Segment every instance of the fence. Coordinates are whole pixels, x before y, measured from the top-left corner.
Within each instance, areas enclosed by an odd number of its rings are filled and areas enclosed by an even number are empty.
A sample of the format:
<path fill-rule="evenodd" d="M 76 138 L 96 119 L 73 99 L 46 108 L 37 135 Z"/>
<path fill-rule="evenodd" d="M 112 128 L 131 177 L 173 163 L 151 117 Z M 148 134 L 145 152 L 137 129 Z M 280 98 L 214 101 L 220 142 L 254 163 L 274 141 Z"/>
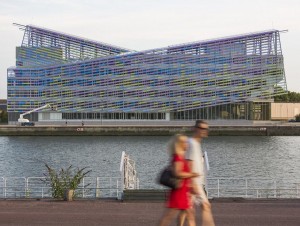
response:
<path fill-rule="evenodd" d="M 0 177 L 0 198 L 48 198 L 52 197 L 51 192 L 51 187 L 46 186 L 42 180 L 46 177 Z M 121 182 L 121 177 L 85 177 L 82 181 L 75 193 L 77 198 L 121 198 L 121 192 L 122 192 L 120 184 Z M 87 187 L 83 187 L 88 184 L 90 185 Z"/>
<path fill-rule="evenodd" d="M 121 156 L 119 177 L 84 177 L 79 187 L 75 191 L 75 196 L 78 198 L 113 198 L 122 199 L 122 194 L 124 189 L 139 189 L 139 181 L 135 167 L 135 162 L 123 151 Z M 46 177 L 0 177 L 0 198 L 48 198 L 52 197 L 51 191 L 51 187 L 46 186 L 43 180 Z"/>
<path fill-rule="evenodd" d="M 208 183 L 207 190 L 210 198 L 217 197 L 231 197 L 254 198 L 300 198 L 300 179 L 291 181 L 291 180 L 264 178 L 208 178 Z M 0 177 L 0 198 L 51 198 L 51 188 L 46 186 L 42 181 L 43 177 Z M 76 197 L 88 199 L 103 198 L 115 198 L 120 199 L 122 196 L 123 189 L 139 189 L 139 187 L 130 187 L 126 188 L 122 183 L 125 179 L 121 177 L 85 177 L 76 192 Z M 89 187 L 83 187 L 89 183 Z"/>
<path fill-rule="evenodd" d="M 208 178 L 207 181 L 208 189 L 207 189 L 209 197 L 231 197 L 254 198 L 300 198 L 300 179 L 296 180 L 279 179 L 267 178 Z"/>

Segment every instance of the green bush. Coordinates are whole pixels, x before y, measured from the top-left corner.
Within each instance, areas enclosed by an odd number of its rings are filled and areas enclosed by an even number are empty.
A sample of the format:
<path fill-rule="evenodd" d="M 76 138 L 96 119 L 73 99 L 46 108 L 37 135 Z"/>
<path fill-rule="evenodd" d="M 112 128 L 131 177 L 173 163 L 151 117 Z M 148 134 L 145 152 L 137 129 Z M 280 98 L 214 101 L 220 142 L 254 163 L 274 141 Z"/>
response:
<path fill-rule="evenodd" d="M 295 120 L 298 122 L 300 122 L 300 114 L 299 114 L 295 116 Z"/>
<path fill-rule="evenodd" d="M 0 122 L 3 123 L 7 123 L 8 121 L 8 115 L 6 111 L 0 111 Z"/>
<path fill-rule="evenodd" d="M 71 165 L 68 168 L 64 169 L 62 168 L 57 172 L 47 164 L 45 162 L 45 165 L 47 169 L 47 174 L 43 174 L 47 177 L 46 178 L 42 180 L 42 181 L 52 188 L 52 197 L 55 198 L 59 199 L 63 199 L 67 190 L 76 190 L 80 184 L 83 178 L 88 175 L 91 171 L 92 170 L 87 170 L 86 171 L 87 167 L 81 168 L 83 169 L 75 168 Z M 88 184 L 83 187 L 85 188 L 90 185 Z"/>

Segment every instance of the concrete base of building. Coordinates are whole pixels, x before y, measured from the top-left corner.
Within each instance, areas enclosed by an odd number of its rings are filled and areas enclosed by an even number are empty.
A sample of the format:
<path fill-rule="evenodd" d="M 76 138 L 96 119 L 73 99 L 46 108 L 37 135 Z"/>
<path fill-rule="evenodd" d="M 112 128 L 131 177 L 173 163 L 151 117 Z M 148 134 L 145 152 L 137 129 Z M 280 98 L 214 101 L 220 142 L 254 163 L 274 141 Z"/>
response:
<path fill-rule="evenodd" d="M 56 135 L 63 136 L 168 136 L 179 133 L 186 133 L 188 134 L 192 132 L 191 128 L 194 122 L 190 122 L 189 124 L 183 125 L 89 125 L 85 124 L 77 125 L 46 125 L 24 126 L 11 125 L 9 126 L 0 126 L 0 135 L 5 136 L 58 136 Z M 210 135 L 213 136 L 296 136 L 300 135 L 300 123 L 287 123 L 285 124 L 273 124 L 275 125 L 265 124 L 239 125 L 210 125 Z"/>

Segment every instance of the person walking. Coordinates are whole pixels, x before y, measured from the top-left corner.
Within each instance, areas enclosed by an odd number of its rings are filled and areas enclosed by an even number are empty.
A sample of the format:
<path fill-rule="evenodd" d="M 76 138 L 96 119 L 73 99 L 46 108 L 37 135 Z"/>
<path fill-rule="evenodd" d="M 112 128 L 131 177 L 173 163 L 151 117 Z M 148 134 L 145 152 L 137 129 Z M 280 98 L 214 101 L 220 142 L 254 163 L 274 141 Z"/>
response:
<path fill-rule="evenodd" d="M 169 147 L 172 158 L 172 165 L 174 168 L 174 172 L 176 177 L 181 179 L 181 185 L 178 189 L 171 189 L 167 203 L 168 208 L 161 220 L 159 226 L 165 226 L 170 225 L 172 221 L 176 218 L 181 211 L 185 211 L 188 224 L 190 226 L 195 226 L 195 220 L 192 208 L 191 209 L 190 195 L 189 190 L 190 192 L 190 178 L 197 177 L 199 176 L 199 174 L 190 172 L 189 168 L 188 163 L 185 159 L 185 153 L 188 148 L 188 137 L 180 134 L 174 137 L 169 144 Z"/>
<path fill-rule="evenodd" d="M 192 171 L 198 173 L 200 176 L 192 179 L 192 191 L 193 195 L 191 197 L 191 201 L 195 205 L 201 205 L 202 222 L 202 226 L 215 226 L 210 203 L 207 197 L 207 194 L 205 189 L 206 179 L 206 173 L 207 173 L 205 165 L 205 158 L 201 148 L 201 143 L 202 139 L 208 137 L 209 126 L 206 121 L 201 120 L 197 120 L 193 129 L 193 136 L 189 140 L 189 148 L 186 154 L 186 158 L 189 162 L 189 166 Z M 186 217 L 186 213 L 181 213 L 179 217 L 179 225 L 183 226 Z"/>

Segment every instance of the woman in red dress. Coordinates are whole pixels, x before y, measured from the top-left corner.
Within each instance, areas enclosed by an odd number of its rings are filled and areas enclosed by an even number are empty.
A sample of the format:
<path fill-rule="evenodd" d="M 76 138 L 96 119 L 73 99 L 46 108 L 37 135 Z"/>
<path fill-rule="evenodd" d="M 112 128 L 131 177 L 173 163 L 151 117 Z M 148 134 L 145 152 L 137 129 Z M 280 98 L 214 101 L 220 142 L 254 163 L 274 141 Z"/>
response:
<path fill-rule="evenodd" d="M 192 210 L 191 205 L 189 194 L 190 190 L 190 182 L 189 178 L 200 176 L 196 173 L 192 173 L 189 168 L 187 160 L 185 160 L 185 153 L 188 148 L 188 137 L 180 134 L 174 137 L 171 141 L 169 146 L 172 157 L 172 165 L 174 168 L 174 172 L 177 177 L 181 179 L 181 185 L 178 189 L 173 189 L 170 191 L 169 198 L 167 204 L 168 209 L 162 219 L 161 218 L 160 226 L 166 226 L 170 224 L 174 218 L 178 215 L 180 211 L 185 211 L 187 215 L 188 225 L 191 226 L 195 226 L 195 218 Z"/>

